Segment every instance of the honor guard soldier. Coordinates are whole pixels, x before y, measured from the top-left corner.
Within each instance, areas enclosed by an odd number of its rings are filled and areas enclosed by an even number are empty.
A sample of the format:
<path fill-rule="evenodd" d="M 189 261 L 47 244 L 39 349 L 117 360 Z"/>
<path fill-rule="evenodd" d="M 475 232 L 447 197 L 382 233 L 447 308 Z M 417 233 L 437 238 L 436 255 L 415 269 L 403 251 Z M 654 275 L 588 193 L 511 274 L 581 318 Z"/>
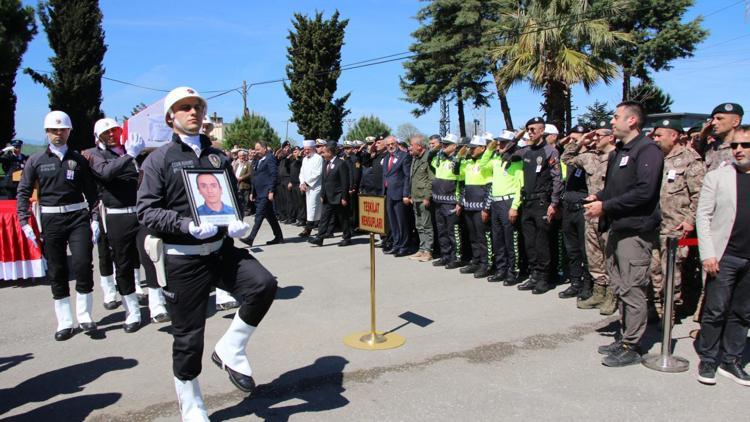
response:
<path fill-rule="evenodd" d="M 76 316 L 80 327 L 85 333 L 97 330 L 91 315 L 93 295 L 92 241 L 96 241 L 100 233 L 96 196 L 96 188 L 88 163 L 85 158 L 68 147 L 67 141 L 73 128 L 70 117 L 62 111 L 52 111 L 44 118 L 44 126 L 49 144 L 47 148 L 32 155 L 27 162 L 18 187 L 17 208 L 18 218 L 25 236 L 36 245 L 36 237 L 32 228 L 28 223 L 31 214 L 29 201 L 34 185 L 38 183 L 39 190 L 38 194 L 41 213 L 41 229 L 43 236 L 43 251 L 48 267 L 47 277 L 51 284 L 56 316 L 58 322 L 55 340 L 61 341 L 69 339 L 74 334 L 74 329 L 69 287 L 69 275 L 66 251 L 70 248 L 73 273 L 76 281 Z"/>
<path fill-rule="evenodd" d="M 598 308 L 601 315 L 612 315 L 617 309 L 617 302 L 605 266 L 605 257 L 604 253 L 607 233 L 598 231 L 598 218 L 585 219 L 585 254 L 589 272 L 584 272 L 584 278 L 582 288 L 578 295 L 577 304 L 578 309 L 591 309 Z M 586 172 L 586 182 L 588 195 L 593 195 L 603 190 L 609 157 L 615 147 L 615 139 L 608 121 L 600 121 L 595 130 L 584 135 L 582 139 L 570 142 L 566 147 L 561 159 L 572 171 L 579 168 Z"/>
<path fill-rule="evenodd" d="M 734 138 L 736 130 L 740 126 L 744 112 L 743 108 L 738 103 L 724 103 L 715 107 L 712 112 L 709 122 L 704 125 L 699 137 L 699 141 L 696 145 L 696 150 L 704 156 L 707 171 L 711 171 L 716 169 L 733 163 L 733 157 L 730 146 L 730 143 Z M 713 136 L 713 141 L 709 143 L 709 136 Z"/>
<path fill-rule="evenodd" d="M 350 142 L 350 147 L 348 152 L 345 150 L 351 173 L 350 181 L 351 185 L 349 192 L 350 199 L 352 204 L 351 211 L 351 225 L 356 229 L 358 226 L 358 217 L 359 213 L 358 198 L 362 176 L 362 164 L 360 154 L 358 153 L 358 149 L 360 141 L 355 140 Z"/>
<path fill-rule="evenodd" d="M 544 141 L 543 136 L 546 122 L 540 117 L 531 118 L 524 127 L 530 138 L 525 143 L 529 146 L 522 150 L 524 178 L 523 196 L 524 206 L 524 211 L 522 215 L 522 230 L 531 274 L 528 280 L 522 284 L 518 285 L 518 290 L 533 290 L 533 294 L 541 294 L 545 293 L 553 288 L 551 277 L 551 255 L 550 230 L 552 221 L 557 213 L 563 186 L 561 176 L 558 150 Z"/>
<path fill-rule="evenodd" d="M 695 229 L 695 220 L 700 190 L 705 173 L 705 166 L 699 154 L 686 146 L 680 139 L 684 131 L 679 120 L 665 119 L 656 122 L 653 138 L 661 148 L 665 156 L 660 194 L 661 222 L 658 248 L 652 263 L 652 284 L 654 291 L 654 305 L 659 317 L 663 317 L 664 289 L 663 279 L 666 275 L 667 237 L 685 238 L 692 234 Z M 674 281 L 675 305 L 681 305 L 681 288 L 683 272 L 687 275 L 685 268 L 688 251 L 688 247 L 680 247 L 677 252 L 675 264 Z"/>
<path fill-rule="evenodd" d="M 609 160 L 604 190 L 587 198 L 585 214 L 587 218 L 598 217 L 600 231 L 609 230 L 605 252 L 608 272 L 611 278 L 614 291 L 620 303 L 622 339 L 600 348 L 599 352 L 605 355 L 602 362 L 605 366 L 618 367 L 640 363 L 640 342 L 647 326 L 647 291 L 649 279 L 649 269 L 652 251 L 658 241 L 658 229 L 660 225 L 659 196 L 664 158 L 657 144 L 641 132 L 644 121 L 644 112 L 639 102 L 626 101 L 618 105 L 611 122 L 615 137 L 621 141 Z"/>
<path fill-rule="evenodd" d="M 163 263 L 164 287 L 168 310 L 172 320 L 173 349 L 172 354 L 174 381 L 183 420 L 208 420 L 197 377 L 201 373 L 206 311 L 210 290 L 216 285 L 232 293 L 241 303 L 228 330 L 216 344 L 211 359 L 218 366 L 226 370 L 232 383 L 244 392 L 251 392 L 255 385 L 245 349 L 250 337 L 272 304 L 277 287 L 275 279 L 247 250 L 235 247 L 232 238 L 241 238 L 250 227 L 242 221 L 233 221 L 225 229 L 206 222 L 198 224 L 193 220 L 186 186 L 182 174 L 181 169 L 201 169 L 224 170 L 232 189 L 236 190 L 237 182 L 227 158 L 221 150 L 213 148 L 208 137 L 199 134 L 201 123 L 207 107 L 206 101 L 191 87 L 178 87 L 171 91 L 164 100 L 165 121 L 174 131 L 172 141 L 150 153 L 143 164 L 143 179 L 138 191 L 137 211 L 140 222 L 162 240 L 161 248 L 154 247 L 155 262 Z"/>
<path fill-rule="evenodd" d="M 473 274 L 475 278 L 487 278 L 490 274 L 490 254 L 492 249 L 489 226 L 490 199 L 490 192 L 492 180 L 492 168 L 489 164 L 489 160 L 481 160 L 486 148 L 488 138 L 492 142 L 492 135 L 488 133 L 483 135 L 474 135 L 468 146 L 463 147 L 457 156 L 461 160 L 460 169 L 460 177 L 465 181 L 461 191 L 461 203 L 468 230 L 472 254 L 472 259 L 470 264 L 458 270 L 464 274 Z M 469 159 L 465 158 L 468 153 Z"/>
<path fill-rule="evenodd" d="M 103 233 L 109 242 L 115 266 L 115 273 L 117 290 L 122 298 L 126 313 L 124 331 L 131 334 L 140 328 L 141 320 L 140 308 L 135 289 L 134 271 L 140 267 L 136 237 L 139 229 L 139 225 L 135 209 L 139 178 L 136 159 L 145 147 L 145 142 L 137 134 L 129 138 L 123 147 L 121 143 L 122 129 L 116 121 L 110 118 L 102 118 L 95 123 L 94 132 L 96 139 L 103 147 L 91 152 L 89 161 L 98 186 Z"/>
<path fill-rule="evenodd" d="M 433 266 L 443 266 L 447 269 L 459 268 L 463 266 L 460 260 L 460 230 L 458 226 L 458 217 L 461 211 L 461 207 L 458 201 L 460 197 L 460 165 L 455 155 L 459 138 L 453 134 L 447 134 L 441 141 L 442 149 L 433 160 L 431 164 L 435 171 L 435 177 L 432 184 L 432 200 L 435 205 L 435 215 L 437 231 L 437 236 L 441 257 L 433 262 Z"/>
<path fill-rule="evenodd" d="M 3 183 L 9 199 L 16 199 L 17 186 L 20 179 L 20 175 L 29 156 L 21 152 L 23 141 L 19 140 L 12 140 L 9 145 L 4 148 L 0 152 L 0 164 L 5 175 Z"/>

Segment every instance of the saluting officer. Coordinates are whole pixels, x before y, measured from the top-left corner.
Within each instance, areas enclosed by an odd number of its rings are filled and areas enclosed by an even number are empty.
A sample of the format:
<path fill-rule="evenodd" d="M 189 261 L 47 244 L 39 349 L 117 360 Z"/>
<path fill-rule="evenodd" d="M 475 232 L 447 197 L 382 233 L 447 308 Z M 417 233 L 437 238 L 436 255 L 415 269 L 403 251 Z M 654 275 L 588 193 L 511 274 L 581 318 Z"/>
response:
<path fill-rule="evenodd" d="M 706 163 L 707 171 L 711 171 L 730 164 L 734 162 L 730 144 L 734 138 L 736 130 L 740 126 L 744 112 L 743 108 L 738 103 L 721 103 L 712 110 L 711 117 L 708 122 L 704 125 L 697 142 L 695 145 L 696 150 L 703 155 Z M 709 143 L 709 137 L 714 139 Z"/>
<path fill-rule="evenodd" d="M 241 304 L 228 330 L 215 346 L 211 361 L 227 371 L 233 384 L 244 392 L 251 392 L 255 386 L 245 350 L 248 340 L 272 304 L 277 287 L 275 279 L 247 250 L 235 247 L 231 238 L 240 238 L 250 229 L 246 223 L 237 220 L 222 228 L 207 222 L 196 224 L 191 217 L 191 209 L 181 169 L 217 169 L 225 171 L 234 192 L 238 183 L 231 169 L 231 164 L 221 150 L 213 148 L 209 138 L 198 133 L 208 105 L 198 92 L 188 87 L 177 87 L 168 94 L 164 102 L 165 120 L 174 132 L 171 142 L 152 152 L 143 163 L 143 179 L 138 191 L 137 209 L 139 220 L 163 241 L 166 282 L 164 289 L 169 313 L 172 319 L 174 381 L 183 420 L 208 420 L 197 378 L 201 369 L 207 303 L 211 288 L 216 285 L 232 293 Z"/>
<path fill-rule="evenodd" d="M 543 136 L 545 128 L 545 121 L 540 117 L 536 117 L 529 120 L 525 126 L 529 138 L 525 143 L 529 146 L 521 151 L 523 159 L 524 183 L 523 191 L 524 211 L 522 215 L 522 230 L 531 274 L 528 280 L 522 284 L 518 285 L 518 290 L 533 290 L 533 294 L 541 294 L 545 293 L 554 287 L 551 281 L 551 261 L 550 230 L 552 221 L 557 213 L 563 187 L 559 162 L 559 155 L 557 149 L 544 141 Z"/>
<path fill-rule="evenodd" d="M 435 215 L 437 231 L 437 236 L 441 257 L 433 262 L 433 266 L 443 266 L 447 269 L 461 268 L 463 264 L 460 260 L 460 231 L 458 224 L 461 207 L 459 202 L 460 196 L 460 164 L 456 159 L 456 152 L 458 137 L 453 134 L 447 134 L 441 141 L 442 149 L 432 160 L 431 165 L 435 170 L 435 177 L 432 183 L 432 200 L 435 204 Z"/>
<path fill-rule="evenodd" d="M 8 199 L 16 199 L 17 186 L 19 181 L 16 177 L 16 172 L 22 172 L 22 171 L 28 158 L 29 157 L 21 152 L 23 141 L 17 139 L 11 141 L 9 145 L 4 148 L 0 152 L 0 163 L 5 174 L 3 185 L 7 191 Z"/>
<path fill-rule="evenodd" d="M 135 290 L 134 272 L 140 265 L 136 241 L 139 225 L 135 209 L 138 186 L 137 158 L 146 145 L 140 136 L 132 136 L 122 147 L 121 142 L 122 129 L 116 121 L 110 118 L 103 118 L 96 122 L 94 128 L 95 136 L 104 148 L 97 148 L 91 152 L 90 158 L 91 168 L 99 187 L 100 200 L 103 211 L 102 219 L 105 237 L 109 240 L 114 260 L 117 290 L 123 299 L 123 303 L 126 313 L 124 331 L 131 334 L 140 328 L 141 319 L 140 308 Z"/>
<path fill-rule="evenodd" d="M 58 322 L 55 340 L 62 341 L 70 338 L 74 331 L 73 319 L 68 281 L 67 248 L 71 250 L 73 273 L 76 280 L 76 315 L 80 328 L 86 332 L 96 331 L 96 326 L 91 317 L 93 294 L 92 240 L 97 241 L 99 230 L 96 187 L 88 163 L 85 158 L 68 147 L 67 141 L 73 127 L 69 116 L 61 111 L 52 111 L 44 118 L 44 126 L 49 144 L 45 150 L 33 154 L 26 163 L 18 188 L 17 205 L 18 218 L 25 236 L 36 245 L 36 236 L 28 221 L 31 216 L 29 199 L 35 184 L 39 186 L 39 203 L 41 207 L 41 227 L 43 235 L 43 251 L 48 267 L 47 277 L 51 284 L 56 316 Z"/>

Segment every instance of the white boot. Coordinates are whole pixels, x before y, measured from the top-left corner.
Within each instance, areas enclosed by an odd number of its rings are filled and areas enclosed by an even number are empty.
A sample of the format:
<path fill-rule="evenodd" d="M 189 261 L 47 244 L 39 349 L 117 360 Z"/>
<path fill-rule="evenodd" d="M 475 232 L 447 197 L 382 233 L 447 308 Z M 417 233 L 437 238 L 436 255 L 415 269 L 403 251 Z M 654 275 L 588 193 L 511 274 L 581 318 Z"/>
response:
<path fill-rule="evenodd" d="M 165 305 L 165 298 L 163 292 L 161 288 L 148 288 L 148 299 L 150 314 L 153 322 L 166 322 L 170 320 L 167 318 L 168 314 Z M 159 319 L 155 318 L 160 315 Z"/>
<path fill-rule="evenodd" d="M 178 380 L 175 376 L 174 380 L 181 416 L 183 422 L 200 422 L 209 421 L 208 415 L 205 407 L 197 378 L 187 381 Z"/>
<path fill-rule="evenodd" d="M 54 300 L 54 304 L 55 312 L 57 319 L 57 331 L 73 328 L 73 317 L 70 297 L 67 297 L 63 299 L 58 299 Z"/>
<path fill-rule="evenodd" d="M 246 354 L 246 347 L 250 337 L 256 328 L 245 323 L 239 316 L 239 311 L 235 315 L 229 328 L 215 346 L 215 352 L 221 360 L 224 365 L 241 374 L 248 376 L 252 376 L 252 370 Z"/>
<path fill-rule="evenodd" d="M 132 293 L 123 297 L 123 307 L 125 308 L 126 314 L 125 324 L 141 323 L 141 314 L 140 307 L 136 293 Z"/>
<path fill-rule="evenodd" d="M 103 302 L 106 304 L 112 302 L 117 302 L 117 292 L 115 283 L 114 274 L 109 276 L 101 276 L 100 280 L 100 284 L 103 294 Z"/>
<path fill-rule="evenodd" d="M 218 305 L 231 302 L 237 302 L 234 298 L 229 292 L 224 290 L 217 287 L 216 289 L 215 287 L 215 294 L 216 304 Z"/>
<path fill-rule="evenodd" d="M 146 294 L 140 285 L 139 281 L 136 281 L 135 286 L 135 293 L 140 296 L 142 296 Z"/>
<path fill-rule="evenodd" d="M 93 322 L 91 314 L 92 310 L 93 298 L 93 294 L 89 293 L 85 294 L 77 293 L 76 298 L 76 312 L 77 320 L 79 324 L 86 323 L 91 323 Z"/>

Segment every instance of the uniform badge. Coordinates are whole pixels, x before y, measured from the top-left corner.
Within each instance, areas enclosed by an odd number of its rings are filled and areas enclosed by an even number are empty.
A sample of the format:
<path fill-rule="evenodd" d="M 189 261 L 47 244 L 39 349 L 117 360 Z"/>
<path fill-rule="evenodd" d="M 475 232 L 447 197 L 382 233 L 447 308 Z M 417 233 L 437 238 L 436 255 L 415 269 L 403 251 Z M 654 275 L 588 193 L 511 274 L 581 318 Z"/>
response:
<path fill-rule="evenodd" d="M 733 105 L 731 104 L 725 104 L 724 108 L 726 112 L 727 111 L 732 111 L 733 109 Z"/>
<path fill-rule="evenodd" d="M 543 160 L 543 158 L 541 156 L 537 156 L 539 157 L 536 157 L 536 161 L 537 165 L 541 165 Z"/>
<path fill-rule="evenodd" d="M 355 168 L 359 169 L 361 166 L 359 162 L 355 162 Z"/>
<path fill-rule="evenodd" d="M 670 125 L 669 124 L 669 121 L 667 120 L 665 120 L 661 123 L 666 126 Z"/>
<path fill-rule="evenodd" d="M 68 160 L 67 163 L 68 168 L 71 170 L 75 170 L 77 166 L 77 162 L 73 160 Z"/>
<path fill-rule="evenodd" d="M 210 154 L 208 157 L 209 161 L 214 168 L 219 168 L 221 164 L 221 159 L 215 154 Z"/>

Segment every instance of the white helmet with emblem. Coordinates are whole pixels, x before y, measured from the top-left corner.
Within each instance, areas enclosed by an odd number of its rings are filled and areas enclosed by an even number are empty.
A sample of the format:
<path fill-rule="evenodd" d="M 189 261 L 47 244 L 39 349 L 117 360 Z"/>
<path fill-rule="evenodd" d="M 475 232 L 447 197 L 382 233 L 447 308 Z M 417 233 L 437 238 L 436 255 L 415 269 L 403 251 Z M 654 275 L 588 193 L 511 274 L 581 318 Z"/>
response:
<path fill-rule="evenodd" d="M 164 114 L 166 123 L 171 126 L 169 118 L 171 117 L 174 104 L 183 99 L 188 98 L 198 98 L 203 105 L 205 113 L 207 110 L 207 102 L 197 91 L 189 87 L 177 87 L 168 93 L 164 101 Z"/>
<path fill-rule="evenodd" d="M 115 128 L 122 129 L 120 125 L 112 118 L 103 118 L 98 120 L 95 124 L 94 129 L 95 138 L 98 139 L 101 134 L 111 129 Z"/>
<path fill-rule="evenodd" d="M 65 112 L 56 110 L 50 112 L 45 116 L 44 123 L 44 129 L 72 129 L 72 123 L 70 118 Z"/>

